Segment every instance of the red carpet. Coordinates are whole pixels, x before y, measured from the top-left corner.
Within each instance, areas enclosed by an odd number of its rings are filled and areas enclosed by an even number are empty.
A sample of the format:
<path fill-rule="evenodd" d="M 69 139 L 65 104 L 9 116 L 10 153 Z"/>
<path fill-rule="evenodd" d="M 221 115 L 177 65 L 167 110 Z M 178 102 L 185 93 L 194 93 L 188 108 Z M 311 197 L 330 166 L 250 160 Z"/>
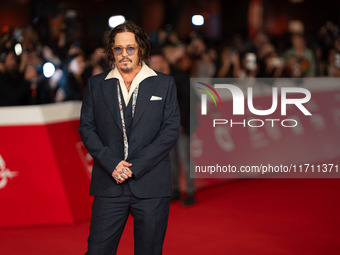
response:
<path fill-rule="evenodd" d="M 261 180 L 238 180 L 199 190 L 197 194 L 197 205 L 185 208 L 178 203 L 173 203 L 171 208 L 169 225 L 164 247 L 164 255 L 172 255 L 193 254 L 197 255 L 215 254 L 250 255 L 254 254 L 267 255 L 296 255 L 340 255 L 340 179 L 286 179 L 263 179 Z M 84 254 L 86 247 L 86 240 L 88 232 L 89 222 L 85 221 L 72 226 L 58 226 L 23 228 L 12 228 L 0 229 L 0 255 L 61 255 L 69 255 Z M 130 219 L 121 241 L 118 254 L 133 254 L 133 243 L 132 220 Z"/>

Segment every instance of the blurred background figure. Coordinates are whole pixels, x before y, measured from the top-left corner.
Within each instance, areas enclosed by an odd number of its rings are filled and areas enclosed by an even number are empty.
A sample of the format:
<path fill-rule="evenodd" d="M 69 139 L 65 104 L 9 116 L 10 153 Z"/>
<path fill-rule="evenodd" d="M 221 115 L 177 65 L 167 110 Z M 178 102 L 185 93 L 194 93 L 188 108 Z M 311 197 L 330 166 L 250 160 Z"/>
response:
<path fill-rule="evenodd" d="M 255 53 L 251 52 L 246 52 L 243 57 L 242 57 L 240 66 L 241 66 L 238 73 L 239 76 L 235 78 L 254 78 L 257 76 L 259 69 L 258 61 L 257 56 Z"/>
<path fill-rule="evenodd" d="M 277 78 L 281 77 L 283 70 L 284 64 L 284 60 L 278 56 L 278 54 L 275 48 L 272 44 L 268 43 L 260 47 L 258 55 L 259 57 L 258 63 L 259 65 L 259 71 L 258 69 L 257 77 L 270 78 Z"/>
<path fill-rule="evenodd" d="M 105 52 L 104 48 L 99 47 L 95 49 L 91 55 L 90 58 L 88 65 L 87 65 L 83 76 L 85 84 L 86 84 L 88 79 L 92 76 L 99 74 L 107 70 L 108 70 L 107 65 L 108 61 L 107 56 L 105 53 Z"/>
<path fill-rule="evenodd" d="M 182 199 L 180 187 L 180 170 L 182 165 L 184 172 L 186 188 L 186 197 L 182 204 L 186 206 L 195 204 L 195 186 L 194 179 L 190 177 L 190 163 L 191 159 L 190 152 L 190 78 L 188 74 L 170 65 L 161 51 L 154 51 L 151 56 L 148 64 L 153 70 L 172 75 L 174 77 L 177 88 L 177 96 L 181 117 L 180 133 L 178 141 L 171 151 L 170 154 L 172 177 L 173 190 L 172 201 L 177 201 Z"/>
<path fill-rule="evenodd" d="M 21 72 L 19 70 L 19 59 L 16 55 L 14 51 L 10 50 L 1 54 L 0 59 L 0 106 L 10 106 L 27 104 L 29 96 L 29 82 L 24 79 L 30 79 L 34 77 L 35 73 L 31 74 L 29 70 Z"/>
<path fill-rule="evenodd" d="M 201 54 L 201 58 L 197 61 L 196 74 L 194 74 L 194 77 L 203 78 L 210 78 L 215 76 L 216 70 L 216 64 L 215 64 L 217 57 L 217 52 L 213 49 L 208 49 L 208 50 L 204 52 Z"/>
<path fill-rule="evenodd" d="M 45 61 L 43 57 L 45 56 L 56 63 L 58 63 L 58 61 L 51 58 L 50 57 L 48 52 L 46 51 L 50 51 L 46 48 L 45 55 L 41 56 L 37 51 L 32 49 L 31 51 L 24 53 L 23 52 L 21 66 L 25 66 L 26 70 L 25 74 L 25 78 L 30 84 L 30 89 L 31 91 L 28 104 L 34 105 L 37 104 L 44 104 L 53 102 L 53 91 L 51 90 L 49 80 L 45 77 L 46 73 L 44 73 L 44 65 Z"/>
<path fill-rule="evenodd" d="M 56 101 L 58 102 L 62 101 L 75 100 L 82 100 L 83 95 L 86 83 L 85 85 L 83 76 L 85 69 L 85 60 L 82 54 L 72 56 L 70 61 L 68 65 L 68 70 L 64 73 L 59 82 L 58 88 L 56 94 Z"/>
<path fill-rule="evenodd" d="M 233 77 L 236 78 L 240 77 L 240 71 L 241 65 L 240 67 L 239 53 L 227 46 L 223 48 L 223 49 L 220 56 L 220 62 L 219 67 L 217 73 L 217 77 L 220 78 L 229 78 Z"/>
<path fill-rule="evenodd" d="M 301 77 L 311 77 L 315 76 L 315 64 L 314 55 L 311 49 L 307 48 L 303 35 L 299 34 L 293 34 L 291 40 L 292 48 L 288 49 L 284 54 L 286 61 L 286 70 L 288 77 L 300 78 Z"/>
<path fill-rule="evenodd" d="M 185 48 L 181 46 L 167 45 L 165 45 L 162 50 L 163 53 L 166 60 L 173 66 L 174 66 L 184 57 L 185 53 Z"/>
<path fill-rule="evenodd" d="M 327 68 L 328 74 L 328 75 L 332 77 L 340 77 L 340 36 L 338 36 L 336 40 L 334 42 L 334 48 L 331 49 L 329 53 L 329 63 Z"/>

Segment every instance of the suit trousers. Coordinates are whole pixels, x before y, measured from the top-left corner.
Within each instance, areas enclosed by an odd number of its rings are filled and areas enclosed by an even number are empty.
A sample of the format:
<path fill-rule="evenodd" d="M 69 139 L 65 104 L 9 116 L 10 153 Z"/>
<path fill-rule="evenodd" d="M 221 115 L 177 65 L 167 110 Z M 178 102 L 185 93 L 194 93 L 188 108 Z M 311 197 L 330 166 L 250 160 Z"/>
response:
<path fill-rule="evenodd" d="M 90 232 L 88 240 L 88 255 L 116 255 L 119 242 L 130 213 L 134 220 L 134 255 L 161 255 L 164 240 L 167 227 L 170 204 L 170 197 L 152 198 L 138 198 L 132 194 L 127 180 L 126 182 L 122 183 L 123 191 L 121 196 L 117 197 L 95 197 L 93 202 L 90 228 Z"/>

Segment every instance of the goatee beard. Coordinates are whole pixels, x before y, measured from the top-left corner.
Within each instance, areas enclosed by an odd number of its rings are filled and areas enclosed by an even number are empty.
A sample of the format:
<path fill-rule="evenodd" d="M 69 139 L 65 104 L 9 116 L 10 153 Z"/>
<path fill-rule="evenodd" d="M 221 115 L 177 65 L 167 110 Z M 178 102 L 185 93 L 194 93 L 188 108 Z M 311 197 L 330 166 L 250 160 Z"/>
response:
<path fill-rule="evenodd" d="M 128 67 L 123 67 L 119 69 L 121 70 L 121 71 L 125 73 L 131 72 L 133 69 Z"/>

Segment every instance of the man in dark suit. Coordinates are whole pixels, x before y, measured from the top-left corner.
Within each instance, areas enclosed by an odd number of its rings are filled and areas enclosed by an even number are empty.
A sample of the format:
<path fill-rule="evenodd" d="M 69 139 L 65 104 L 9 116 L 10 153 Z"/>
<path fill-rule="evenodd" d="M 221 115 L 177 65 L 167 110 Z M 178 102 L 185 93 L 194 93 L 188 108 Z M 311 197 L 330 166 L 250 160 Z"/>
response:
<path fill-rule="evenodd" d="M 86 90 L 83 101 L 79 130 L 85 146 L 94 159 L 90 191 L 90 195 L 95 196 L 93 204 L 90 231 L 88 242 L 88 255 L 116 254 L 118 244 L 130 212 L 134 220 L 135 254 L 162 254 L 162 247 L 166 231 L 170 206 L 171 186 L 171 177 L 169 157 L 169 151 L 178 138 L 180 118 L 176 95 L 176 86 L 172 77 L 152 70 L 145 63 L 150 51 L 148 37 L 142 29 L 133 23 L 128 21 L 116 27 L 111 31 L 107 51 L 115 66 L 110 72 L 106 72 L 90 78 Z"/>

